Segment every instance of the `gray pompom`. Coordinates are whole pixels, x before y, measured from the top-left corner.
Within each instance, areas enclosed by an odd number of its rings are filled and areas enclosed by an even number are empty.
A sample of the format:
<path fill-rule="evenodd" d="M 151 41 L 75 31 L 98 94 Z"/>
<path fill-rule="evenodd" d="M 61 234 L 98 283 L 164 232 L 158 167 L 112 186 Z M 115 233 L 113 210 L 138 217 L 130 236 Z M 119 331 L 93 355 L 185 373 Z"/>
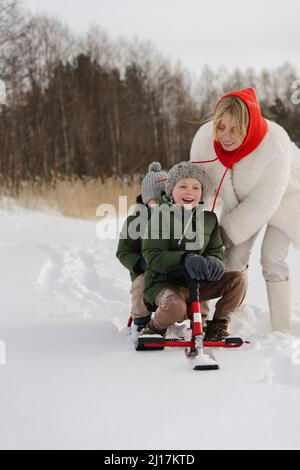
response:
<path fill-rule="evenodd" d="M 161 170 L 161 164 L 158 162 L 154 162 L 150 164 L 149 169 L 148 171 L 151 172 L 160 172 Z"/>

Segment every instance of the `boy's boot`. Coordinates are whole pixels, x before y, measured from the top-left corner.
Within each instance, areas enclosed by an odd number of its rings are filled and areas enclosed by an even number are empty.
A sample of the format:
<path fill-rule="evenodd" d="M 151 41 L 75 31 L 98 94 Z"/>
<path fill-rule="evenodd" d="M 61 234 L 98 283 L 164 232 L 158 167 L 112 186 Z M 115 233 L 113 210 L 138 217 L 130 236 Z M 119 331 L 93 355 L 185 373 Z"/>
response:
<path fill-rule="evenodd" d="M 206 331 L 205 336 L 205 341 L 224 341 L 229 335 L 228 331 L 229 321 L 225 319 L 214 319 L 211 321 L 207 321 Z"/>
<path fill-rule="evenodd" d="M 164 338 L 167 332 L 167 329 L 162 330 L 157 328 L 154 323 L 152 319 L 147 326 L 141 331 L 141 335 L 145 336 L 152 335 L 159 335 Z"/>
<path fill-rule="evenodd" d="M 134 319 L 134 330 L 138 332 L 139 333 L 146 327 L 151 320 L 152 315 L 151 312 L 148 316 L 144 317 L 139 317 Z"/>

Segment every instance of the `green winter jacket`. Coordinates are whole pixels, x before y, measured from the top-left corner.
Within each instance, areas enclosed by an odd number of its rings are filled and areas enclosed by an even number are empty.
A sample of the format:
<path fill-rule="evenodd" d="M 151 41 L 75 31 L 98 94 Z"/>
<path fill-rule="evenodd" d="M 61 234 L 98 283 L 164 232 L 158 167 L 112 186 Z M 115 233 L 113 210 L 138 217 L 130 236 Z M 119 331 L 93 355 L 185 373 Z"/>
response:
<path fill-rule="evenodd" d="M 165 195 L 162 194 L 159 207 L 155 208 L 146 230 L 142 248 L 142 254 L 148 266 L 145 276 L 145 300 L 155 308 L 155 300 L 160 291 L 165 287 L 170 285 L 175 285 L 186 286 L 184 279 L 175 281 L 174 279 L 170 280 L 168 273 L 171 269 L 184 264 L 184 260 L 187 254 L 198 254 L 205 257 L 212 256 L 216 257 L 223 261 L 224 257 L 224 249 L 219 227 L 218 219 L 215 213 L 204 211 L 202 204 L 192 211 L 187 211 L 181 207 L 172 205 L 167 199 Z M 173 214 L 173 209 L 175 213 L 170 218 L 170 210 Z"/>
<path fill-rule="evenodd" d="M 142 197 L 138 196 L 134 210 L 132 215 L 127 218 L 121 232 L 116 256 L 124 267 L 129 270 L 132 282 L 140 275 L 144 273 L 137 268 L 142 258 L 142 239 L 149 220 L 151 216 L 151 209 L 143 204 Z"/>

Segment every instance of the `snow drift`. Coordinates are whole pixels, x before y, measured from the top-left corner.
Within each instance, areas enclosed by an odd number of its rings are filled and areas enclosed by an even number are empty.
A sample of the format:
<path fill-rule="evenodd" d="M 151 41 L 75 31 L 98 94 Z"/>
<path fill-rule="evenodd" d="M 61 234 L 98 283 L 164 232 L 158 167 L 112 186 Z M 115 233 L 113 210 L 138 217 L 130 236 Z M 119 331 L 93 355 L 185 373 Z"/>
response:
<path fill-rule="evenodd" d="M 215 354 L 221 366 L 220 372 L 196 373 L 188 368 L 183 351 L 173 350 L 149 353 L 135 353 L 126 326 L 130 303 L 129 291 L 130 285 L 129 276 L 115 258 L 117 240 L 97 240 L 95 223 L 64 218 L 55 213 L 39 213 L 15 209 L 9 211 L 0 209 L 0 287 L 1 303 L 0 340 L 6 344 L 7 364 L 0 366 L 0 449 L 255 449 L 300 449 L 299 404 L 300 372 L 300 292 L 296 290 L 294 302 L 294 337 L 271 333 L 263 281 L 260 271 L 258 245 L 253 256 L 250 276 L 249 307 L 239 312 L 232 325 L 232 331 L 253 343 L 239 350 L 218 350 Z M 296 286 L 300 279 L 299 252 L 293 251 L 290 257 Z"/>

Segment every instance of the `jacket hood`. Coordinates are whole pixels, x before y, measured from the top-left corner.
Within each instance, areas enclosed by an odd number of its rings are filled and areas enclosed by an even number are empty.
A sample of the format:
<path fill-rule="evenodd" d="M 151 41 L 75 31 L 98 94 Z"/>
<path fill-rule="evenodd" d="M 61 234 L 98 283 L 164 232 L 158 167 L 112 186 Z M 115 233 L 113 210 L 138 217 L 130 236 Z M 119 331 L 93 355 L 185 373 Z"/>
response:
<path fill-rule="evenodd" d="M 144 205 L 144 204 L 143 200 L 142 195 L 138 195 L 140 196 L 137 196 L 136 200 L 136 204 L 140 204 Z"/>
<path fill-rule="evenodd" d="M 247 135 L 242 144 L 239 148 L 233 151 L 228 151 L 224 150 L 220 142 L 216 141 L 214 143 L 214 147 L 217 155 L 222 164 L 227 168 L 232 168 L 234 164 L 251 154 L 262 142 L 268 130 L 268 125 L 262 114 L 255 90 L 252 88 L 232 92 L 222 97 L 218 103 L 216 109 L 225 98 L 233 96 L 240 98 L 247 106 L 249 113 L 249 125 Z"/>

